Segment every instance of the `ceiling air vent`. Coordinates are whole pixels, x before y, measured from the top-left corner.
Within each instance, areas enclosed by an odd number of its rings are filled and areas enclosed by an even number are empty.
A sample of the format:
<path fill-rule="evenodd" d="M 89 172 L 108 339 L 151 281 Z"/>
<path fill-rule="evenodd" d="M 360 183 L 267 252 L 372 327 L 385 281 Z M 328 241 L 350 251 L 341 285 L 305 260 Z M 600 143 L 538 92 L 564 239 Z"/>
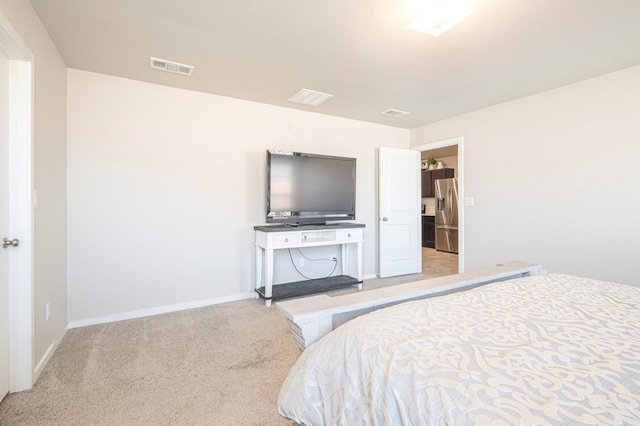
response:
<path fill-rule="evenodd" d="M 381 114 L 397 118 L 403 117 L 410 114 L 411 113 L 395 109 L 389 109 L 387 110 L 382 112 Z"/>
<path fill-rule="evenodd" d="M 154 69 L 174 73 L 189 76 L 193 74 L 194 66 L 187 65 L 165 60 L 152 57 L 150 57 L 150 68 Z"/>
<path fill-rule="evenodd" d="M 315 91 L 307 89 L 303 89 L 287 100 L 293 102 L 313 106 L 317 106 L 324 102 L 333 97 L 333 95 Z"/>

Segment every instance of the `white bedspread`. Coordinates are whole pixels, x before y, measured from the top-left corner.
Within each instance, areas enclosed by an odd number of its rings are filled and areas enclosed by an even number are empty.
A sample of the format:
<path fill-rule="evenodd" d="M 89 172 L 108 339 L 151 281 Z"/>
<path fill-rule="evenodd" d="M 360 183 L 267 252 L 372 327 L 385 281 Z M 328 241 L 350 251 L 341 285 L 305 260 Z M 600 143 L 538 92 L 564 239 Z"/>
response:
<path fill-rule="evenodd" d="M 374 312 L 348 322 L 305 350 L 291 370 L 280 392 L 278 403 L 280 414 L 304 425 L 388 425 L 587 424 L 640 425 L 640 288 L 552 273 L 492 284 L 455 294 L 402 304 Z"/>

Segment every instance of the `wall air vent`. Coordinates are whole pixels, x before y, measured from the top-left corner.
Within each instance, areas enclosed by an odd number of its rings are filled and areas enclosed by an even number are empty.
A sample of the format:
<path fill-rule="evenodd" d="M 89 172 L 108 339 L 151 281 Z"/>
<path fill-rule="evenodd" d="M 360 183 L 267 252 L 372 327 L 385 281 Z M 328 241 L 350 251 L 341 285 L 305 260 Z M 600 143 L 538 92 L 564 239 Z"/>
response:
<path fill-rule="evenodd" d="M 403 117 L 410 114 L 411 113 L 395 109 L 389 109 L 387 110 L 382 112 L 381 114 L 397 118 Z"/>
<path fill-rule="evenodd" d="M 154 69 L 174 73 L 189 76 L 193 74 L 194 66 L 182 64 L 152 57 L 150 57 L 150 68 Z"/>
<path fill-rule="evenodd" d="M 333 95 L 315 91 L 307 89 L 303 89 L 287 100 L 293 102 L 313 106 L 317 106 L 324 102 L 333 97 Z"/>

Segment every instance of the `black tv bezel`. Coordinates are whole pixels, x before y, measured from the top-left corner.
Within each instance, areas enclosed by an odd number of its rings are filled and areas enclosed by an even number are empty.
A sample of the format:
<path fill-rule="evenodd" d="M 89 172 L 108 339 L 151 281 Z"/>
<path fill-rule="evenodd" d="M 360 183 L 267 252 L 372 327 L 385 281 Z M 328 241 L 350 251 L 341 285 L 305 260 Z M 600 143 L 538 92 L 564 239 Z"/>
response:
<path fill-rule="evenodd" d="M 266 223 L 280 223 L 284 225 L 323 225 L 328 222 L 332 222 L 350 220 L 355 220 L 356 216 L 356 183 L 357 159 L 353 157 L 347 157 L 319 154 L 290 151 L 285 151 L 273 150 L 267 149 L 266 192 Z M 353 184 L 352 199 L 352 203 L 353 209 L 349 211 L 313 211 L 291 212 L 271 212 L 271 157 L 274 155 L 282 155 L 304 157 L 321 158 L 339 160 L 347 160 L 352 162 L 352 179 Z"/>

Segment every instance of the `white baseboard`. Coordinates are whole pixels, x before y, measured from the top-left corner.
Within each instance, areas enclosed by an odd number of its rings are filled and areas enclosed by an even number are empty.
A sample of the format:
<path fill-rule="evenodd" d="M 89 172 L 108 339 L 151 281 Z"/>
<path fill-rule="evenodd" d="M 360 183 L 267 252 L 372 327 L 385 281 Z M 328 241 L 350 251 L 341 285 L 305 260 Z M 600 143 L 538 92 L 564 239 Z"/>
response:
<path fill-rule="evenodd" d="M 253 292 L 201 300 L 172 305 L 127 312 L 99 317 L 69 322 L 68 327 L 69 329 L 114 322 L 139 318 L 149 316 L 191 309 L 231 302 L 258 297 L 256 293 Z"/>
<path fill-rule="evenodd" d="M 363 277 L 363 281 L 369 279 L 379 278 L 377 274 L 372 274 L 370 275 L 366 275 Z"/>
<path fill-rule="evenodd" d="M 69 328 L 68 324 L 65 328 L 63 328 L 50 345 L 45 353 L 41 359 L 37 364 L 34 370 L 32 381 L 35 384 L 39 377 L 42 372 L 57 348 L 64 337 L 66 333 Z"/>

